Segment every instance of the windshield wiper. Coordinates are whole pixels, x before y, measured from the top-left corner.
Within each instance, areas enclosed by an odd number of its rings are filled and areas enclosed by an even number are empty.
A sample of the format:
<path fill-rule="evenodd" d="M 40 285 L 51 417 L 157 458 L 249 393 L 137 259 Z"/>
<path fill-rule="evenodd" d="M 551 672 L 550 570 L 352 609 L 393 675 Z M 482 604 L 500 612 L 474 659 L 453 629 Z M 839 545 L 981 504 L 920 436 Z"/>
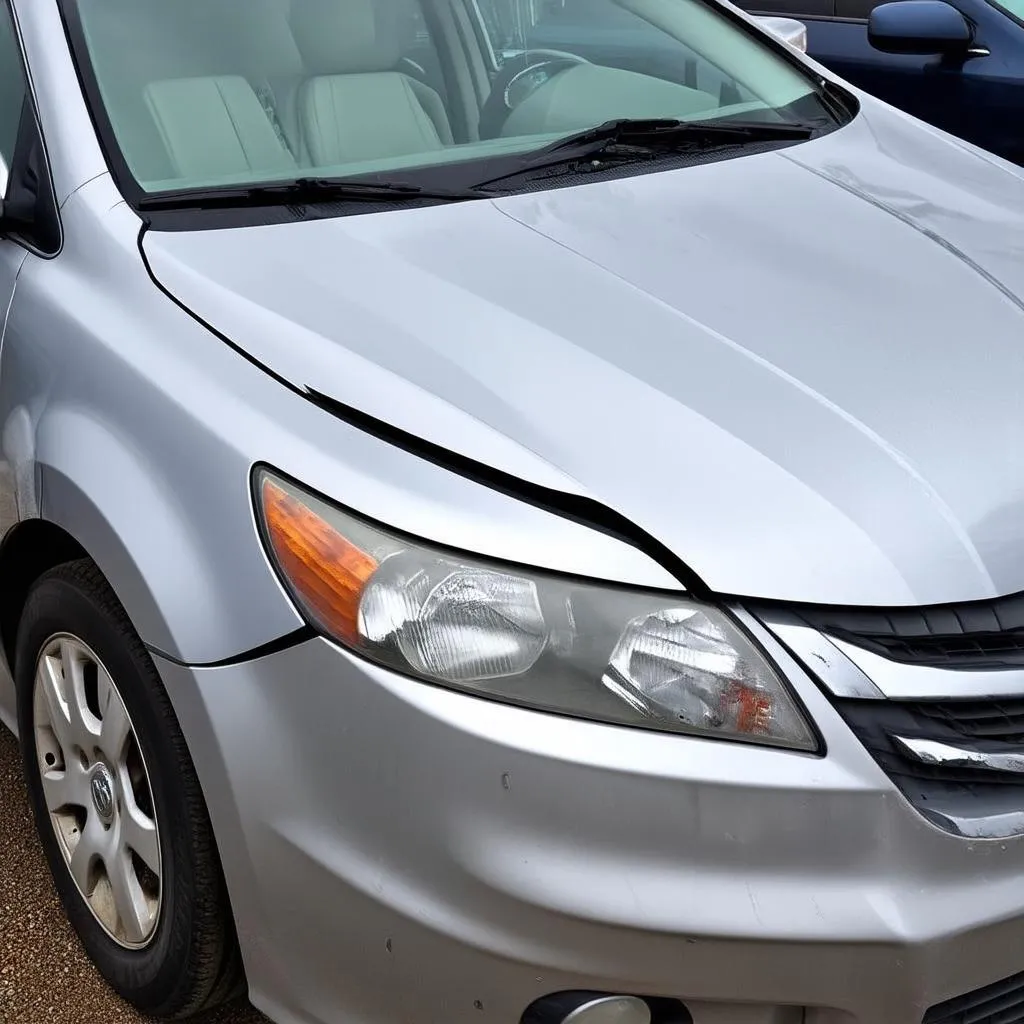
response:
<path fill-rule="evenodd" d="M 802 141 L 810 138 L 819 126 L 815 124 L 727 120 L 715 121 L 688 121 L 669 119 L 617 119 L 567 137 L 520 159 L 515 170 L 478 183 L 473 187 L 483 189 L 530 172 L 554 170 L 586 160 L 598 161 L 598 169 L 613 162 L 620 163 L 666 156 L 696 149 L 777 141 Z"/>
<path fill-rule="evenodd" d="M 282 205 L 300 205 L 336 202 L 379 202 L 432 201 L 451 202 L 490 198 L 494 196 L 473 189 L 443 189 L 402 182 L 372 182 L 356 180 L 307 177 L 285 182 L 261 183 L 250 185 L 187 189 L 150 194 L 137 201 L 140 208 L 153 210 L 176 209 L 216 209 Z"/>
<path fill-rule="evenodd" d="M 374 181 L 333 178 L 305 177 L 289 181 L 183 189 L 150 194 L 137 201 L 142 210 L 232 209 L 262 206 L 293 205 L 297 206 L 338 202 L 455 202 L 493 198 L 502 190 L 492 187 L 530 172 L 554 170 L 585 160 L 599 161 L 599 165 L 642 160 L 700 148 L 768 141 L 798 141 L 810 138 L 818 125 L 779 122 L 701 121 L 618 119 L 572 135 L 542 149 L 515 159 L 513 170 L 466 187 L 449 188 L 398 181 Z"/>

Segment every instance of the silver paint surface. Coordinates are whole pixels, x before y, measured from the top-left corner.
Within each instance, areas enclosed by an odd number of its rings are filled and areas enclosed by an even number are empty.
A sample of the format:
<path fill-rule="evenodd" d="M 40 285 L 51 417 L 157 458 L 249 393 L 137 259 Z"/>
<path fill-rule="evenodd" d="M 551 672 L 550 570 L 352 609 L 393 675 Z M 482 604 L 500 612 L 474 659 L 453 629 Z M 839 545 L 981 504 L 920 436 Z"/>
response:
<path fill-rule="evenodd" d="M 51 0 L 15 0 L 62 213 L 65 249 L 51 261 L 0 241 L 0 527 L 13 545 L 39 520 L 67 531 L 98 564 L 151 647 L 199 773 L 217 835 L 254 1002 L 282 1024 L 384 1024 L 393 1020 L 509 1024 L 537 997 L 564 988 L 684 997 L 700 1024 L 909 1024 L 937 1002 L 1019 972 L 1024 941 L 1024 839 L 964 838 L 933 828 L 903 799 L 834 711 L 821 686 L 767 627 L 742 619 L 799 695 L 825 742 L 823 757 L 564 720 L 443 691 L 373 668 L 318 638 L 269 656 L 215 668 L 302 625 L 267 564 L 252 519 L 250 469 L 266 462 L 333 499 L 403 531 L 489 556 L 631 585 L 680 590 L 680 580 L 631 545 L 456 475 L 346 424 L 302 397 L 309 386 L 416 436 L 524 480 L 592 499 L 633 521 L 724 595 L 886 605 L 968 600 L 1024 590 L 1024 183 L 1019 172 L 865 97 L 859 118 L 835 134 L 779 153 L 504 200 L 273 227 L 146 235 L 145 254 L 178 306 L 153 283 L 139 251 L 140 224 L 107 173 Z M 966 682 L 933 671 L 909 684 L 818 642 L 812 645 L 858 695 L 939 694 Z M 12 725 L 13 687 L 0 670 L 0 720 Z"/>
<path fill-rule="evenodd" d="M 1024 589 L 1024 446 L 1011 440 L 1024 434 L 1024 307 L 1024 212 L 1021 173 L 985 161 L 867 100 L 863 114 L 843 130 L 791 149 L 698 167 L 493 201 L 245 230 L 148 234 L 143 245 L 156 275 L 181 301 L 275 372 L 463 455 L 540 484 L 591 497 L 630 519 L 677 553 L 712 590 L 729 594 L 820 603 L 902 605 L 972 600 Z"/>

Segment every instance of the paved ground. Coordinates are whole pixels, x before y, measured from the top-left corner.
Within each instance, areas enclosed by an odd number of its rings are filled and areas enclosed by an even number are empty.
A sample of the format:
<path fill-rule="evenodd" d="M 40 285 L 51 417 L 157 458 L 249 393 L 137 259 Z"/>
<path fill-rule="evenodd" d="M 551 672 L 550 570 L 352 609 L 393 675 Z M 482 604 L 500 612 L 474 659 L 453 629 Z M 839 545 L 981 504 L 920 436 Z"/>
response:
<path fill-rule="evenodd" d="M 86 959 L 60 908 L 37 840 L 24 789 L 18 750 L 11 736 L 0 725 L 0 1024 L 146 1024 L 146 1020 L 117 999 L 108 989 Z M 264 1018 L 249 1007 L 224 1010 L 204 1019 L 201 1024 L 268 1024 Z"/>

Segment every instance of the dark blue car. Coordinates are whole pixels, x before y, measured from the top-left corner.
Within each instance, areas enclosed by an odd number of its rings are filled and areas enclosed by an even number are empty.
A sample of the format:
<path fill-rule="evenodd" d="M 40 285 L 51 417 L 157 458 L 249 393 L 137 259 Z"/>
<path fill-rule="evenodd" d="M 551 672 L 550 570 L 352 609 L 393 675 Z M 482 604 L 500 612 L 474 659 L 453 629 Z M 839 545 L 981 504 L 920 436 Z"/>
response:
<path fill-rule="evenodd" d="M 1024 0 L 738 0 L 749 13 L 797 18 L 807 26 L 809 54 L 851 83 L 920 118 L 1017 163 L 1024 164 Z M 641 19 L 608 0 L 547 0 L 539 21 L 530 30 L 530 46 L 553 49 L 570 49 L 592 61 L 626 67 L 642 52 L 645 71 L 651 73 L 651 29 Z M 666 77 L 677 78 L 680 53 L 666 48 Z M 582 45 L 577 12 L 581 4 L 587 8 L 588 41 Z M 593 7 L 603 8 L 602 30 L 594 29 Z"/>
<path fill-rule="evenodd" d="M 880 4 L 872 0 L 744 0 L 743 6 L 758 14 L 767 6 L 807 24 L 809 54 L 853 84 L 933 124 L 1015 162 L 1024 164 L 1024 20 L 1024 3 L 1019 0 L 897 0 Z"/>

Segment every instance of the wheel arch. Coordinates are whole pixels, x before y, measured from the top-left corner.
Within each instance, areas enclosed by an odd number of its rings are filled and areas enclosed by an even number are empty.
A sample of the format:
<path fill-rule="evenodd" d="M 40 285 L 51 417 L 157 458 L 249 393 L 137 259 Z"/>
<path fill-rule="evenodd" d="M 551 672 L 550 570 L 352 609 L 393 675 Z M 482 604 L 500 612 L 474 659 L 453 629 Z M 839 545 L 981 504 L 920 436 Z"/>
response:
<path fill-rule="evenodd" d="M 109 421 L 95 408 L 60 404 L 48 408 L 37 429 L 34 461 L 39 482 L 41 518 L 71 535 L 103 573 L 145 645 L 173 660 L 195 665 L 217 663 L 292 633 L 304 624 L 284 595 L 262 549 L 253 519 L 249 462 L 239 451 L 215 443 L 201 430 L 193 437 L 185 420 L 177 434 L 144 420 L 135 427 Z"/>
<path fill-rule="evenodd" d="M 45 573 L 61 564 L 90 556 L 78 541 L 62 527 L 42 519 L 27 519 L 16 524 L 7 533 L 0 544 L 0 578 L 3 582 L 0 592 L 0 643 L 8 667 L 13 671 L 18 628 L 28 595 L 34 582 Z"/>

